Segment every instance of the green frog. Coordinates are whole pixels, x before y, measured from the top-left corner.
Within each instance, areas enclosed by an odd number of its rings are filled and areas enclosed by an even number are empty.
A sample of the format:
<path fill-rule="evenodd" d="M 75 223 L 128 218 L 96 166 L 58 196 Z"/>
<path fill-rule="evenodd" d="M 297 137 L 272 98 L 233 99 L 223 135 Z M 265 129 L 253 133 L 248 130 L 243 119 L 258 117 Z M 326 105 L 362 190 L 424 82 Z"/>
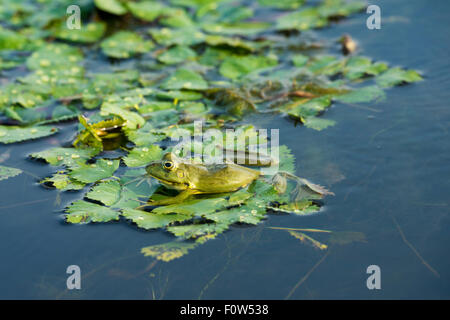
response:
<path fill-rule="evenodd" d="M 164 155 L 162 160 L 151 163 L 145 168 L 148 175 L 160 181 L 160 183 L 170 189 L 174 189 L 180 191 L 177 196 L 159 200 L 149 200 L 148 205 L 156 206 L 173 204 L 182 202 L 191 196 L 197 194 L 210 194 L 234 192 L 239 189 L 247 186 L 262 175 L 260 170 L 257 170 L 233 163 L 213 164 L 208 165 L 194 162 L 177 157 L 174 153 L 169 152 Z M 294 191 L 296 198 L 300 198 L 301 191 L 306 190 L 311 193 L 321 196 L 335 194 L 318 185 L 312 183 L 305 179 L 298 177 L 287 172 L 279 172 L 272 177 L 271 181 L 280 194 L 286 191 L 286 177 L 297 181 L 297 186 Z M 146 205 L 138 207 L 140 208 L 145 207 Z"/>

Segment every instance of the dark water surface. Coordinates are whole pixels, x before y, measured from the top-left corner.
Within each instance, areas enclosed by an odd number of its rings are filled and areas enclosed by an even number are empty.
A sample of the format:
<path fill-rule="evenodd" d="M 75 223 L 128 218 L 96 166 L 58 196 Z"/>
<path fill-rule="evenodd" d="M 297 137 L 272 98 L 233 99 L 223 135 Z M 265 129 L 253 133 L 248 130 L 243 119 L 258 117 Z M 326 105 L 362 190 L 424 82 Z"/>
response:
<path fill-rule="evenodd" d="M 325 208 L 318 214 L 305 217 L 290 215 L 270 215 L 268 220 L 256 227 L 238 226 L 197 248 L 185 256 L 167 264 L 141 256 L 140 248 L 169 241 L 172 237 L 163 231 L 144 232 L 125 222 L 85 225 L 68 225 L 63 222 L 60 208 L 80 197 L 83 193 L 59 193 L 39 187 L 37 179 L 50 175 L 55 168 L 25 158 L 28 154 L 52 146 L 53 138 L 13 145 L 0 146 L 0 154 L 11 154 L 2 164 L 20 168 L 30 173 L 0 182 L 0 298 L 159 299 L 257 299 L 385 299 L 450 298 L 449 214 L 450 148 L 449 138 L 450 110 L 450 43 L 449 0 L 425 1 L 370 1 L 382 8 L 382 30 L 369 31 L 365 25 L 366 14 L 361 14 L 316 33 L 321 38 L 334 39 L 348 32 L 358 41 L 363 54 L 394 66 L 417 69 L 425 75 L 425 82 L 388 89 L 386 101 L 361 107 L 336 104 L 326 114 L 326 118 L 337 121 L 337 125 L 320 132 L 294 125 L 289 120 L 274 116 L 255 119 L 260 127 L 280 129 L 280 143 L 289 145 L 297 159 L 297 174 L 329 187 L 337 196 L 325 198 Z M 325 252 L 303 244 L 284 231 L 268 229 L 269 226 L 323 229 L 364 233 L 366 241 L 332 246 Z M 72 264 L 80 265 L 82 274 L 82 290 L 66 290 L 66 267 Z M 366 286 L 366 268 L 373 264 L 381 267 L 381 290 L 368 290 Z M 59 134 L 60 141 L 69 141 L 74 131 L 71 125 Z M 318 235 L 317 239 L 327 242 L 328 238 Z"/>

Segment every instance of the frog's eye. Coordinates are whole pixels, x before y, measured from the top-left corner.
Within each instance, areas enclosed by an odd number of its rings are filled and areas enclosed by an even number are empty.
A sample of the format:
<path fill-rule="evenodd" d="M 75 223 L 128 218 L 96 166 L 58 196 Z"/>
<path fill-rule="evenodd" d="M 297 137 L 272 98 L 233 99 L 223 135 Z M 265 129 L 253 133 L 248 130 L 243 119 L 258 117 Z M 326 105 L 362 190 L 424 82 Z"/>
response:
<path fill-rule="evenodd" d="M 173 169 L 174 165 L 172 161 L 165 161 L 163 164 L 164 169 L 170 170 Z"/>

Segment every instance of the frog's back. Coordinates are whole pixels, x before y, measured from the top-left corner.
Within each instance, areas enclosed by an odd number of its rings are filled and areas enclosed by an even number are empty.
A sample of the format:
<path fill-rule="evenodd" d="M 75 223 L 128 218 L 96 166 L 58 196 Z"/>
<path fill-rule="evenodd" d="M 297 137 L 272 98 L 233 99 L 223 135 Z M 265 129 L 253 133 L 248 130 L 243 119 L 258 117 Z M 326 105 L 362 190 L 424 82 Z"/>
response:
<path fill-rule="evenodd" d="M 214 165 L 209 165 L 203 166 L 204 170 L 193 183 L 195 184 L 195 189 L 201 193 L 215 193 L 232 192 L 246 186 L 259 177 L 259 171 L 238 165 L 234 164 L 216 164 Z"/>

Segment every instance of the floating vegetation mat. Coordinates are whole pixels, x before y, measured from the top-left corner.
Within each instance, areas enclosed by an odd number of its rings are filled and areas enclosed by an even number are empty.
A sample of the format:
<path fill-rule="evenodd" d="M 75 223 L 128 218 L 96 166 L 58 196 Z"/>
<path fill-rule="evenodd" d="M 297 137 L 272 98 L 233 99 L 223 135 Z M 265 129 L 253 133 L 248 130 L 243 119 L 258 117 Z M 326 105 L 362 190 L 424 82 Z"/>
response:
<path fill-rule="evenodd" d="M 365 12 L 365 1 L 328 0 L 318 1 L 292 0 L 279 1 L 211 0 L 125 1 L 113 0 L 77 0 L 81 15 L 81 29 L 69 29 L 66 11 L 73 0 L 3 0 L 0 4 L 0 144 L 10 144 L 54 135 L 57 139 L 61 121 L 80 122 L 71 141 L 62 141 L 59 146 L 30 154 L 30 158 L 43 160 L 55 167 L 53 175 L 42 178 L 41 184 L 63 191 L 83 190 L 83 198 L 63 207 L 67 223 L 94 223 L 124 220 L 146 230 L 163 229 L 177 237 L 172 242 L 142 248 L 142 254 L 166 261 L 177 258 L 228 229 L 234 224 L 260 224 L 269 213 L 284 212 L 302 215 L 320 211 L 320 195 L 304 192 L 293 201 L 290 196 L 296 186 L 289 182 L 283 193 L 271 181 L 260 179 L 234 192 L 193 196 L 180 203 L 141 209 L 148 199 L 159 200 L 177 195 L 146 174 L 145 166 L 160 159 L 174 147 L 168 142 L 182 131 L 194 135 L 194 121 L 201 121 L 204 129 L 234 129 L 263 140 L 254 126 L 246 121 L 246 115 L 279 113 L 301 124 L 301 130 L 323 130 L 335 124 L 325 113 L 336 101 L 351 104 L 372 102 L 385 99 L 385 88 L 418 81 L 423 78 L 415 71 L 391 66 L 387 63 L 359 55 L 350 37 L 344 38 L 345 54 L 338 51 L 336 42 L 318 41 L 308 30 L 326 27 L 350 15 Z M 295 159 L 287 146 L 280 146 L 280 169 L 295 175 Z M 297 230 L 288 230 L 291 235 L 320 249 L 327 247 Z M 11 179 L 23 171 L 0 165 L 0 180 Z"/>

